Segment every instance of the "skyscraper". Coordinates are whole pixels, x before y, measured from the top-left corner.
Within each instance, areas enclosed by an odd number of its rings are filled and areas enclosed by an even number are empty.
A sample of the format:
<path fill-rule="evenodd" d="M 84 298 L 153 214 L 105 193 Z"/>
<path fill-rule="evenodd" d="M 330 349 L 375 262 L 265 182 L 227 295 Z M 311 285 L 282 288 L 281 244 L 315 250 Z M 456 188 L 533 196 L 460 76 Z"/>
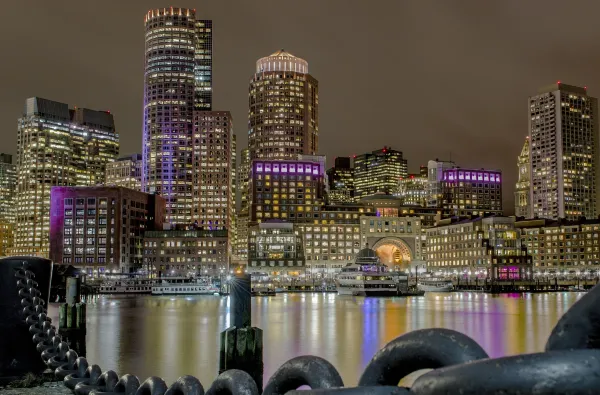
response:
<path fill-rule="evenodd" d="M 193 109 L 208 110 L 212 109 L 212 21 L 196 20 L 195 10 L 172 7 L 152 10 L 145 15 L 145 67 L 144 90 L 143 149 L 143 176 L 142 187 L 145 192 L 162 194 L 167 203 L 167 221 L 173 223 L 191 223 L 193 210 L 193 162 L 192 157 Z"/>
<path fill-rule="evenodd" d="M 0 153 L 0 256 L 4 256 L 8 255 L 8 250 L 13 247 L 15 215 L 16 214 L 15 199 L 17 176 L 16 165 L 12 163 L 12 155 Z"/>
<path fill-rule="evenodd" d="M 444 170 L 452 168 L 456 166 L 454 162 L 450 161 L 442 161 L 436 159 L 428 161 L 428 172 L 427 179 L 428 177 L 427 190 L 427 207 L 441 207 L 443 198 L 443 190 L 442 186 Z"/>
<path fill-rule="evenodd" d="M 67 104 L 34 97 L 27 99 L 23 115 L 18 121 L 18 136 L 17 155 L 18 177 L 16 204 L 17 209 L 16 218 L 15 242 L 12 254 L 48 256 L 50 191 L 52 186 L 88 186 L 103 183 L 106 164 L 118 156 L 118 135 L 115 130 L 113 117 L 109 112 L 81 109 L 70 110 Z"/>
<path fill-rule="evenodd" d="M 328 200 L 329 204 L 335 204 L 350 203 L 354 202 L 354 178 L 353 169 L 350 157 L 336 157 L 333 167 L 327 170 L 327 180 L 329 188 L 328 195 Z"/>
<path fill-rule="evenodd" d="M 518 158 L 517 166 L 518 168 L 518 179 L 515 190 L 515 216 L 520 217 L 528 217 L 530 213 L 530 175 L 531 167 L 530 162 L 529 141 L 529 137 L 526 137 L 524 145 Z"/>
<path fill-rule="evenodd" d="M 134 154 L 128 156 L 122 157 L 113 162 L 106 164 L 106 175 L 105 186 L 117 186 L 124 187 L 138 191 L 141 191 L 142 165 L 142 154 Z"/>
<path fill-rule="evenodd" d="M 318 120 L 318 81 L 308 73 L 308 63 L 304 60 L 284 51 L 280 50 L 266 57 L 259 59 L 256 64 L 256 73 L 250 82 L 249 93 L 249 121 L 248 142 L 251 159 L 287 159 L 296 160 L 299 154 L 316 155 L 318 151 L 318 139 L 319 135 Z"/>
<path fill-rule="evenodd" d="M 493 214 L 502 215 L 502 185 L 501 180 L 503 174 L 498 170 L 473 169 L 458 167 L 443 170 L 442 193 L 442 208 L 456 216 L 476 215 Z"/>
<path fill-rule="evenodd" d="M 229 111 L 195 111 L 194 115 L 193 158 L 193 207 L 192 220 L 198 222 L 198 226 L 211 230 L 231 229 L 231 223 L 234 219 L 235 202 L 234 198 L 235 154 L 235 146 L 232 117 Z"/>
<path fill-rule="evenodd" d="M 595 218 L 598 213 L 598 171 L 599 139 L 597 99 L 588 95 L 586 88 L 567 85 L 559 82 L 529 98 L 529 123 L 531 178 L 531 216 L 552 219 L 564 218 L 569 219 L 576 219 L 580 217 Z"/>
<path fill-rule="evenodd" d="M 250 170 L 251 166 L 250 153 L 248 148 L 243 148 L 241 152 L 239 165 L 237 173 L 237 188 L 240 193 L 240 213 L 248 210 L 249 189 L 248 191 L 249 183 Z"/>
<path fill-rule="evenodd" d="M 384 148 L 360 155 L 354 158 L 354 178 L 355 198 L 358 199 L 378 193 L 392 194 L 397 190 L 399 179 L 407 177 L 407 161 L 403 157 L 402 152 L 394 150 L 388 147 Z"/>

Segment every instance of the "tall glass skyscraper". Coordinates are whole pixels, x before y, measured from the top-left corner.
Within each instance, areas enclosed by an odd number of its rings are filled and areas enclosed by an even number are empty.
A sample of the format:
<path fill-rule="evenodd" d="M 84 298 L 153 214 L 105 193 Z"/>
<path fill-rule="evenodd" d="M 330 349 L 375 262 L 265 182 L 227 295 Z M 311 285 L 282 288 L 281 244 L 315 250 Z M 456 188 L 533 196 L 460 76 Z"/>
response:
<path fill-rule="evenodd" d="M 193 219 L 193 113 L 195 109 L 207 111 L 212 110 L 212 21 L 197 20 L 195 10 L 171 7 L 151 10 L 145 16 L 145 61 L 143 139 L 143 190 L 150 193 L 158 193 L 165 198 L 167 206 L 167 222 L 190 224 Z"/>
<path fill-rule="evenodd" d="M 298 159 L 298 154 L 311 155 L 316 155 L 318 151 L 318 81 L 308 73 L 308 62 L 285 51 L 281 50 L 257 61 L 255 74 L 250 82 L 249 93 L 249 123 L 248 142 L 251 159 Z"/>

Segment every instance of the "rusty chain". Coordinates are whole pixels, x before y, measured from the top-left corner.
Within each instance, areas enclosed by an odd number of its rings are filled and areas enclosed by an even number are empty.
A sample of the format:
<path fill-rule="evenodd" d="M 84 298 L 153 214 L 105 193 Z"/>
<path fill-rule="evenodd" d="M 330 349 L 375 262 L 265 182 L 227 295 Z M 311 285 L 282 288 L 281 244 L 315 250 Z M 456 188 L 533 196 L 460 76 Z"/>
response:
<path fill-rule="evenodd" d="M 56 379 L 60 380 L 77 395 L 110 395 L 114 394 L 137 395 L 255 395 L 267 395 L 381 395 L 404 394 L 424 395 L 451 394 L 475 395 L 486 394 L 534 394 L 539 395 L 562 394 L 596 394 L 600 385 L 600 350 L 596 349 L 600 342 L 600 314 L 597 308 L 600 297 L 600 287 L 595 287 L 582 298 L 559 320 L 546 345 L 546 352 L 491 359 L 473 339 L 456 331 L 444 329 L 427 329 L 414 331 L 401 336 L 389 343 L 373 357 L 361 377 L 357 387 L 345 388 L 337 369 L 322 358 L 311 356 L 296 357 L 283 364 L 270 379 L 263 392 L 258 389 L 250 374 L 240 370 L 228 370 L 219 375 L 206 392 L 198 379 L 192 376 L 183 376 L 169 386 L 159 377 L 150 377 L 141 383 L 135 375 L 125 374 L 120 377 L 112 370 L 104 371 L 97 365 L 89 363 L 85 357 L 78 356 L 60 336 L 49 318 L 33 272 L 29 270 L 27 262 L 23 262 L 23 266 L 15 271 L 18 293 L 21 298 L 22 318 L 27 324 L 35 346 L 45 364 L 53 371 Z M 399 380 L 420 369 L 434 369 L 416 379 L 411 388 L 398 387 Z M 310 386 L 312 390 L 297 392 L 299 386 Z"/>

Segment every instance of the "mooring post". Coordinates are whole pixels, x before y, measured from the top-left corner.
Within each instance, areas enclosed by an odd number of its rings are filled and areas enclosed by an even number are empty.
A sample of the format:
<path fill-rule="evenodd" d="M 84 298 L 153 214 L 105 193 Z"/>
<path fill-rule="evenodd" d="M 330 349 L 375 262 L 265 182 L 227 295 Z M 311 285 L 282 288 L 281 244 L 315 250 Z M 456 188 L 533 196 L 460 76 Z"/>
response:
<path fill-rule="evenodd" d="M 75 277 L 68 277 L 65 282 L 66 294 L 66 303 L 59 305 L 59 334 L 65 337 L 70 344 L 71 348 L 76 351 L 79 355 L 86 355 L 86 349 L 85 339 L 86 335 L 86 307 L 85 303 L 80 303 L 80 279 Z"/>
<path fill-rule="evenodd" d="M 259 390 L 262 394 L 263 382 L 263 333 L 261 329 L 251 326 L 251 282 L 249 274 L 239 273 L 233 277 L 230 286 L 230 327 L 221 333 L 219 373 L 232 369 L 237 369 L 245 371 L 254 379 Z"/>

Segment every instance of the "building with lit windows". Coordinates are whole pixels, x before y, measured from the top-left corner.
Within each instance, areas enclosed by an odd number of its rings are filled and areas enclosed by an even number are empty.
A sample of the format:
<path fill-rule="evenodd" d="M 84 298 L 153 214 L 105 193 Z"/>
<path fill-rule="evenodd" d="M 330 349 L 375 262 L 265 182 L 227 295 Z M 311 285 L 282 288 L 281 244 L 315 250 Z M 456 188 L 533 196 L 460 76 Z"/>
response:
<path fill-rule="evenodd" d="M 143 273 L 148 271 L 143 266 L 143 239 L 145 230 L 162 229 L 165 218 L 165 200 L 157 195 L 152 195 L 122 187 L 53 187 L 51 192 L 50 215 L 50 258 L 53 262 L 72 265 L 82 269 L 89 275 L 94 276 L 110 273 Z"/>
<path fill-rule="evenodd" d="M 10 250 L 13 246 L 15 218 L 16 216 L 16 199 L 17 171 L 15 163 L 13 165 L 12 155 L 8 154 L 0 153 L 0 256 L 7 256 Z"/>
<path fill-rule="evenodd" d="M 418 174 L 410 174 L 405 178 L 401 178 L 398 183 L 398 188 L 394 195 L 399 197 L 402 205 L 409 206 L 415 206 L 426 207 L 427 203 L 428 191 L 427 189 L 428 185 L 427 172 L 425 172 L 425 176 Z"/>
<path fill-rule="evenodd" d="M 144 238 L 144 257 L 145 265 L 151 268 L 153 277 L 184 276 L 216 276 L 228 271 L 228 230 L 208 230 L 190 229 L 188 230 L 162 230 L 146 231 Z"/>
<path fill-rule="evenodd" d="M 402 152 L 394 150 L 388 147 L 384 148 L 360 155 L 354 158 L 354 178 L 355 198 L 358 199 L 378 193 L 392 194 L 397 190 L 399 179 L 407 177 L 407 161 L 403 157 Z"/>
<path fill-rule="evenodd" d="M 249 215 L 250 213 L 249 226 L 273 219 L 278 219 L 291 222 L 310 222 L 321 217 L 319 213 L 325 202 L 324 166 L 320 163 L 312 161 L 286 160 L 254 160 L 252 163 L 249 188 L 250 194 Z"/>
<path fill-rule="evenodd" d="M 196 19 L 195 10 L 171 7 L 149 10 L 145 17 L 145 59 L 143 137 L 143 170 L 142 189 L 149 193 L 157 193 L 166 198 L 168 222 L 176 224 L 188 224 L 193 222 L 194 205 L 193 184 L 193 152 L 192 143 L 194 131 L 193 113 L 195 109 L 208 111 L 212 109 L 212 22 Z"/>
<path fill-rule="evenodd" d="M 494 214 L 502 215 L 502 173 L 498 170 L 473 169 L 458 167 L 443 170 L 442 190 L 443 194 L 442 207 L 453 215 L 458 216 Z"/>
<path fill-rule="evenodd" d="M 303 243 L 301 235 L 294 229 L 294 224 L 278 220 L 271 220 L 252 226 L 249 230 L 249 237 L 248 262 L 247 271 L 250 273 L 264 273 L 274 276 L 286 275 L 295 277 L 305 272 L 306 268 Z"/>
<path fill-rule="evenodd" d="M 107 163 L 106 168 L 105 186 L 118 186 L 140 191 L 141 191 L 142 165 L 142 154 L 133 154 L 133 155 L 122 157 L 113 162 Z"/>
<path fill-rule="evenodd" d="M 118 135 L 115 130 L 113 117 L 108 111 L 98 111 L 81 108 L 70 109 L 67 104 L 34 97 L 27 99 L 23 115 L 18 121 L 17 161 L 18 177 L 16 203 L 15 240 L 11 255 L 31 255 L 48 257 L 50 222 L 49 224 L 50 194 L 52 186 L 95 185 L 104 183 L 106 165 L 116 159 L 119 150 Z"/>
<path fill-rule="evenodd" d="M 192 143 L 193 151 L 193 210 L 192 219 L 201 228 L 209 230 L 232 229 L 231 223 L 235 220 L 235 138 L 233 132 L 233 121 L 229 111 L 195 111 L 194 116 L 194 134 Z"/>
<path fill-rule="evenodd" d="M 518 180 L 515 189 L 515 217 L 523 217 L 527 218 L 530 214 L 530 175 L 531 167 L 530 162 L 529 141 L 529 137 L 527 137 L 517 161 L 518 173 Z"/>
<path fill-rule="evenodd" d="M 515 217 L 488 216 L 463 219 L 457 217 L 440 221 L 436 227 L 425 229 L 426 236 L 427 266 L 429 271 L 446 276 L 454 276 L 464 278 L 473 278 L 496 280 L 512 280 L 531 279 L 533 274 L 532 256 L 527 253 L 526 245 L 522 242 L 519 232 L 515 227 Z"/>
<path fill-rule="evenodd" d="M 531 175 L 530 190 L 531 202 L 530 217 L 554 219 L 563 218 L 574 220 L 581 217 L 596 218 L 598 214 L 598 174 L 599 139 L 597 99 L 587 94 L 587 89 L 558 82 L 529 98 L 529 126 Z"/>
<path fill-rule="evenodd" d="M 334 166 L 326 171 L 328 186 L 328 204 L 341 204 L 354 202 L 354 175 L 353 168 L 350 157 L 336 157 L 335 160 Z"/>
<path fill-rule="evenodd" d="M 428 170 L 427 177 L 428 181 L 427 188 L 427 207 L 442 207 L 443 195 L 443 182 L 444 170 L 456 167 L 455 163 L 451 161 L 441 161 L 438 159 L 428 161 L 427 172 Z"/>
<path fill-rule="evenodd" d="M 551 275 L 558 276 L 590 276 L 597 277 L 600 269 L 600 220 L 596 219 L 562 220 L 534 219 L 527 219 L 516 222 L 515 226 L 519 230 L 523 244 L 527 247 L 529 254 L 533 257 L 534 274 L 545 276 Z"/>
<path fill-rule="evenodd" d="M 249 120 L 248 143 L 251 159 L 296 159 L 298 154 L 315 155 L 318 151 L 318 139 L 319 135 L 318 112 L 319 103 L 318 94 L 318 81 L 308 73 L 308 63 L 304 60 L 284 51 L 280 50 L 266 57 L 259 59 L 256 64 L 256 72 L 250 82 L 249 91 Z"/>

